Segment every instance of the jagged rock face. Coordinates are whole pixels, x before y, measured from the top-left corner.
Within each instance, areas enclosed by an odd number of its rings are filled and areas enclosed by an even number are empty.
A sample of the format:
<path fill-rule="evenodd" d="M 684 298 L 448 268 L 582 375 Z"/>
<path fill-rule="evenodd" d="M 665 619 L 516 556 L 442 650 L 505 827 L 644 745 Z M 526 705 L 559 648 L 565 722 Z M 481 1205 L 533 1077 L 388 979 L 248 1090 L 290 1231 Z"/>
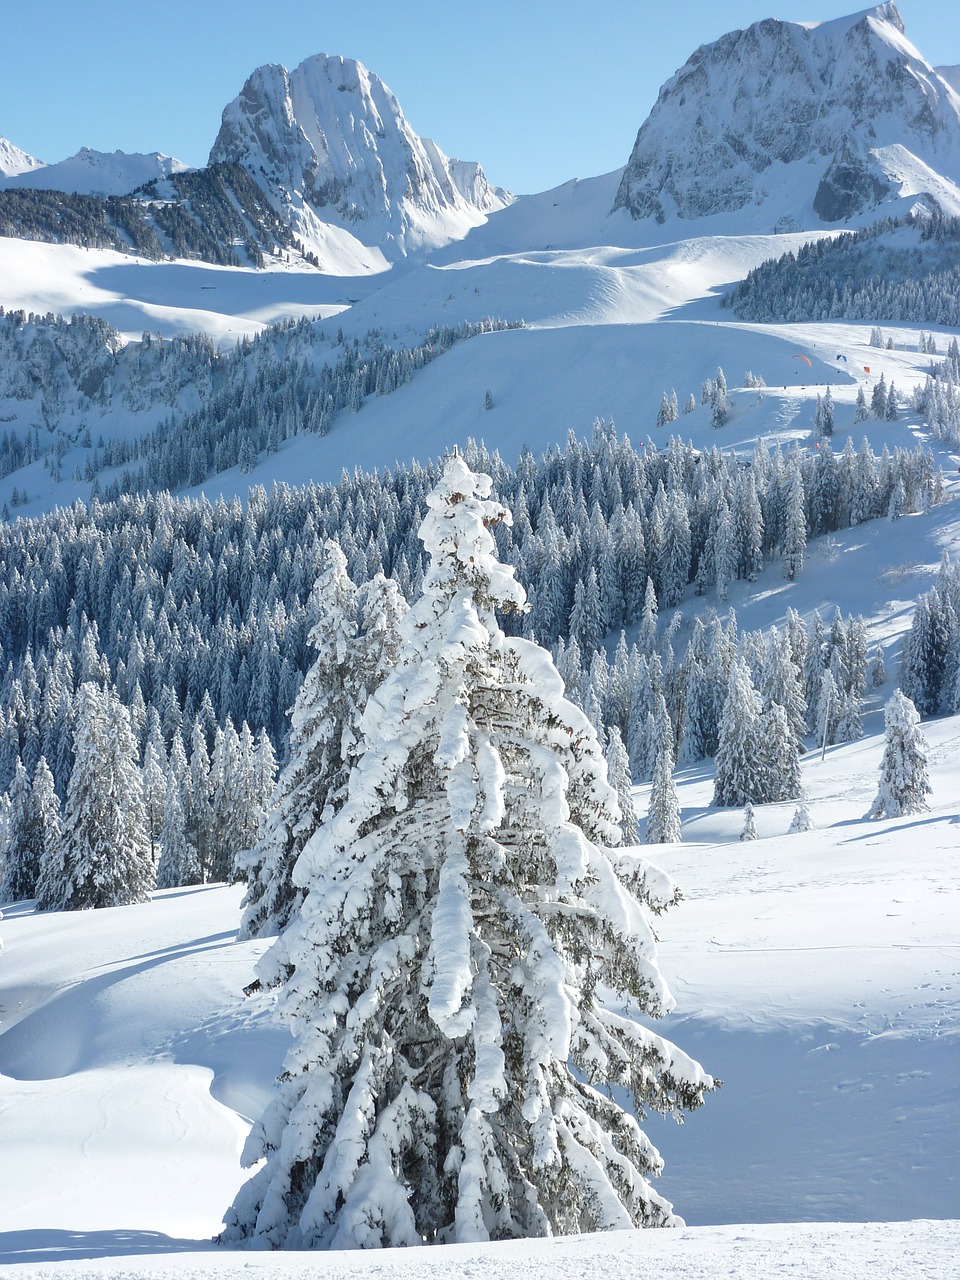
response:
<path fill-rule="evenodd" d="M 826 223 L 845 219 L 900 193 L 913 195 L 904 173 L 943 175 L 949 202 L 960 181 L 960 101 L 906 39 L 896 5 L 887 3 L 852 17 L 812 26 L 768 19 L 698 49 L 676 75 L 664 85 L 652 112 L 640 130 L 614 204 L 638 218 L 696 218 L 756 205 L 769 207 L 771 213 L 796 212 L 799 205 Z M 930 195 L 939 202 L 943 194 L 936 181 Z"/>
<path fill-rule="evenodd" d="M 420 237 L 430 240 L 432 231 L 445 240 L 441 225 L 451 218 L 476 223 L 484 213 L 503 206 L 509 197 L 488 184 L 479 166 L 448 160 L 434 143 L 418 137 L 406 120 L 396 98 L 380 79 L 355 61 L 320 54 L 307 60 L 291 72 L 278 64 L 261 67 L 251 75 L 239 96 L 224 110 L 221 128 L 210 155 L 210 162 L 238 161 L 293 209 L 302 200 L 324 221 L 337 224 L 363 240 L 388 238 L 403 253 Z"/>

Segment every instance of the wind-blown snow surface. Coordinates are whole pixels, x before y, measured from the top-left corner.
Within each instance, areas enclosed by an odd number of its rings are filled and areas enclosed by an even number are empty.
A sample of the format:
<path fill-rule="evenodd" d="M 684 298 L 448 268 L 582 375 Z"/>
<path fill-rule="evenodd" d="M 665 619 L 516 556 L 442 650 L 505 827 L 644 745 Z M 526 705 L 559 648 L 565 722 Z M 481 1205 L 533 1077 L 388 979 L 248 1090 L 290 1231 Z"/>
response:
<path fill-rule="evenodd" d="M 793 804 L 764 806 L 757 814 L 759 841 L 739 843 L 740 812 L 709 808 L 712 779 L 706 765 L 679 774 L 685 844 L 657 847 L 656 860 L 682 884 L 685 900 L 661 921 L 661 960 L 678 1002 L 678 1012 L 657 1026 L 726 1082 L 682 1128 L 649 1118 L 646 1126 L 667 1160 L 661 1186 L 690 1224 L 864 1221 L 956 1217 L 960 1190 L 960 903 L 957 888 L 960 716 L 926 722 L 933 790 L 930 812 L 897 820 L 865 821 L 883 747 L 877 710 L 862 741 L 804 756 L 804 780 L 816 831 L 788 836 Z M 270 999 L 247 1000 L 241 995 L 263 943 L 237 943 L 240 886 L 158 892 L 150 904 L 89 912 L 36 914 L 28 902 L 6 909 L 0 963 L 0 1261 L 24 1262 L 196 1250 L 219 1230 L 220 1215 L 243 1178 L 237 1158 L 248 1120 L 259 1114 L 281 1063 L 288 1033 L 272 1024 Z M 944 1224 L 868 1230 L 685 1232 L 649 1243 L 631 1236 L 523 1247 L 519 1255 L 543 1273 L 597 1276 L 615 1255 L 640 1271 L 653 1254 L 666 1275 L 701 1275 L 707 1258 L 728 1259 L 734 1276 L 778 1275 L 787 1239 L 796 1274 L 864 1275 L 862 1249 L 885 1275 L 940 1275 L 956 1228 Z M 499 1247 L 468 1251 L 471 1274 L 497 1276 L 514 1254 Z M 242 1265 L 220 1255 L 163 1263 L 197 1275 Z M 416 1265 L 439 1274 L 468 1258 L 433 1251 Z M 123 1264 L 123 1275 L 148 1274 L 143 1261 Z M 336 1260 L 334 1275 L 369 1265 Z"/>

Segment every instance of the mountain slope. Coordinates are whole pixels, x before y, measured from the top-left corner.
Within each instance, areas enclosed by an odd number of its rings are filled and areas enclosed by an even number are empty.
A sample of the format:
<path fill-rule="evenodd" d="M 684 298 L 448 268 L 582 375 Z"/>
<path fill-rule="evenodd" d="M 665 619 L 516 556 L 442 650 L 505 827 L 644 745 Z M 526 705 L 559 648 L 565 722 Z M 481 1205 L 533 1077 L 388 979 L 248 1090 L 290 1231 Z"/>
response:
<path fill-rule="evenodd" d="M 0 187 L 40 189 L 105 197 L 126 195 L 141 185 L 185 171 L 188 167 L 180 161 L 159 152 L 145 153 L 126 153 L 119 150 L 109 153 L 84 147 L 74 155 L 58 163 L 42 165 L 38 161 L 26 168 L 6 170 L 7 178 L 0 177 Z"/>
<path fill-rule="evenodd" d="M 381 256 L 384 262 L 456 239 L 509 201 L 506 193 L 490 186 L 478 165 L 449 160 L 433 142 L 419 138 L 406 120 L 396 98 L 382 81 L 356 61 L 319 54 L 290 71 L 279 65 L 263 65 L 250 76 L 238 97 L 224 109 L 221 128 L 210 154 L 210 163 L 237 161 L 268 186 L 303 240 L 315 243 L 326 268 L 336 270 L 335 260 L 354 240 L 359 259 Z"/>
<path fill-rule="evenodd" d="M 18 177 L 45 168 L 43 163 L 14 145 L 5 138 L 0 137 L 0 187 L 4 184 L 5 180 Z"/>
<path fill-rule="evenodd" d="M 637 217 L 694 219 L 737 210 L 772 230 L 775 224 L 813 226 L 838 223 L 895 201 L 922 199 L 952 214 L 960 212 L 960 99 L 906 39 L 902 19 L 892 2 L 849 17 L 815 25 L 767 19 L 700 48 L 662 88 L 657 102 L 641 128 L 613 205 Z"/>

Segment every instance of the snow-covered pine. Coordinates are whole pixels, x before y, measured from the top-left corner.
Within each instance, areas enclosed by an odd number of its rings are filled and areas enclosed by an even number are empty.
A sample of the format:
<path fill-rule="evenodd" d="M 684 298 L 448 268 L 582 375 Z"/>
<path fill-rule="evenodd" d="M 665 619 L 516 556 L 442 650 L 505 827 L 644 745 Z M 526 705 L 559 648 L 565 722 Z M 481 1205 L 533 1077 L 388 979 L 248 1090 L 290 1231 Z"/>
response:
<path fill-rule="evenodd" d="M 622 843 L 627 846 L 635 846 L 638 839 L 638 817 L 633 799 L 629 759 L 619 728 L 614 724 L 608 731 L 608 740 L 605 756 L 608 780 L 615 789 L 621 816 L 620 825 Z"/>
<path fill-rule="evenodd" d="M 719 742 L 716 754 L 716 774 L 713 803 L 717 807 L 741 806 L 750 801 L 757 803 L 765 802 L 767 784 L 762 733 L 761 700 L 753 685 L 748 665 L 739 658 L 732 662 L 720 724 Z"/>
<path fill-rule="evenodd" d="M 549 654 L 526 639 L 504 636 L 495 613 L 523 609 L 525 597 L 511 570 L 496 559 L 493 527 L 509 514 L 489 496 L 492 482 L 454 455 L 430 496 L 420 535 L 430 558 L 421 598 L 402 624 L 401 661 L 368 702 L 362 722 L 364 749 L 350 776 L 347 804 L 305 844 L 294 875 L 307 897 L 280 942 L 293 965 L 280 1004 L 295 1036 L 274 1101 L 244 1147 L 244 1164 L 265 1161 L 227 1212 L 223 1242 L 277 1248 L 335 1248 L 449 1242 L 675 1223 L 672 1209 L 648 1184 L 662 1161 L 634 1118 L 605 1091 L 612 1083 L 667 1114 L 699 1105 L 713 1082 L 689 1057 L 633 1019 L 634 1010 L 657 1016 L 673 1004 L 657 965 L 649 916 L 675 901 L 674 886 L 630 849 L 616 849 L 620 817 L 594 729 L 568 700 Z M 616 993 L 617 1013 L 600 998 L 604 987 Z"/>
<path fill-rule="evenodd" d="M 927 744 L 920 727 L 920 717 L 913 703 L 898 688 L 885 706 L 885 744 L 880 769 L 877 795 L 867 815 L 868 818 L 898 817 L 902 815 L 923 812 L 928 808 L 926 797 L 931 791 L 927 767 Z"/>
<path fill-rule="evenodd" d="M 802 833 L 816 829 L 805 797 L 801 795 L 799 802 L 793 816 L 788 832 L 790 834 Z"/>
<path fill-rule="evenodd" d="M 739 838 L 740 842 L 756 840 L 758 837 L 755 820 L 755 815 L 753 805 L 748 801 L 744 808 L 744 820 L 742 829 Z"/>
<path fill-rule="evenodd" d="M 292 707 L 288 763 L 279 778 L 261 839 L 241 860 L 248 876 L 240 938 L 268 937 L 281 932 L 298 909 L 304 893 L 292 881 L 293 867 L 309 837 L 338 811 L 345 798 L 348 772 L 356 757 L 360 718 L 369 695 L 396 664 L 398 656 L 398 626 L 408 608 L 395 583 L 380 573 L 358 590 L 351 581 L 342 549 L 332 538 L 325 543 L 323 566 L 311 599 L 311 613 L 315 620 L 308 639 L 318 654 Z M 286 966 L 278 967 L 278 949 L 263 956 L 258 980 L 265 986 L 279 982 Z"/>
<path fill-rule="evenodd" d="M 30 847 L 30 859 L 38 868 L 36 896 L 42 895 L 44 871 L 48 851 L 55 848 L 60 838 L 61 828 L 61 811 L 52 774 L 45 757 L 41 755 L 35 768 L 30 794 L 28 843 Z"/>
<path fill-rule="evenodd" d="M 183 801 L 183 785 L 186 769 L 181 738 L 176 736 L 165 786 L 165 800 L 159 837 L 161 851 L 157 868 L 157 888 L 169 888 L 202 883 L 202 870 L 196 850 L 187 837 Z"/>
<path fill-rule="evenodd" d="M 669 740 L 659 742 L 654 763 L 645 835 L 646 844 L 675 843 L 681 841 L 681 811 L 678 793 L 673 778 L 674 759 Z"/>
<path fill-rule="evenodd" d="M 136 763 L 137 751 L 128 713 L 112 690 L 87 681 L 78 688 L 76 703 L 75 762 L 70 778 L 60 838 L 45 869 L 44 890 L 37 904 L 42 909 L 80 909 L 132 904 L 146 901 L 154 884 L 141 777 Z"/>
<path fill-rule="evenodd" d="M 27 771 L 18 755 L 13 780 L 8 792 L 9 804 L 6 816 L 3 881 L 0 885 L 0 900 L 10 902 L 32 898 L 35 893 L 39 870 L 29 833 L 31 818 L 31 790 Z"/>

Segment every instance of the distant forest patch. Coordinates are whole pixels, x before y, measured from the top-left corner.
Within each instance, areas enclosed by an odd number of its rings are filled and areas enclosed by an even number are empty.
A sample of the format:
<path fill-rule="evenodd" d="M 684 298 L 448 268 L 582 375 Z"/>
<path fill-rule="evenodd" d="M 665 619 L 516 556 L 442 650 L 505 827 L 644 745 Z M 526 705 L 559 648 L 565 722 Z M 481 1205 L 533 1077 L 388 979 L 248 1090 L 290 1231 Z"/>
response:
<path fill-rule="evenodd" d="M 803 322 L 837 320 L 862 320 L 960 326 L 960 218 L 910 216 L 884 220 L 871 227 L 806 244 L 799 251 L 762 263 L 722 299 L 739 318 L 754 322 Z"/>

